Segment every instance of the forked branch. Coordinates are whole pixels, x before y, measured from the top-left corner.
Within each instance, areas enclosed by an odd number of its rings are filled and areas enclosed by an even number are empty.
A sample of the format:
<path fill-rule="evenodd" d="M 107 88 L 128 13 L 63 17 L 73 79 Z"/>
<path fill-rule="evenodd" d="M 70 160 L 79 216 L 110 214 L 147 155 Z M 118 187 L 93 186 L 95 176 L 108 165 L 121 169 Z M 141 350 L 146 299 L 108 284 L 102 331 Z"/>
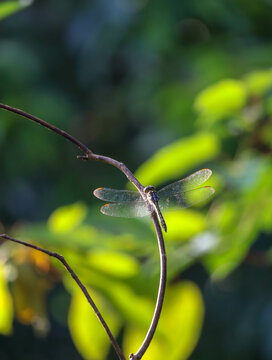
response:
<path fill-rule="evenodd" d="M 128 168 L 123 163 L 111 158 L 93 153 L 89 148 L 74 137 L 66 132 L 24 111 L 4 104 L 0 104 L 0 108 L 12 112 L 35 122 L 48 129 L 65 138 L 77 146 L 85 155 L 78 155 L 78 159 L 98 161 L 114 166 L 124 173 L 130 182 L 137 188 L 150 210 L 151 216 L 156 232 L 160 255 L 160 280 L 156 304 L 152 320 L 146 336 L 142 344 L 136 353 L 130 355 L 130 360 L 140 360 L 147 349 L 154 335 L 160 316 L 165 292 L 167 272 L 166 271 L 166 256 L 162 232 L 155 212 L 151 210 L 144 191 L 144 186 L 139 182 Z M 45 253 L 56 258 L 61 261 L 81 289 L 97 316 L 109 337 L 110 340 L 120 360 L 124 360 L 125 358 L 120 348 L 106 323 L 89 294 L 87 290 L 70 267 L 62 256 L 58 254 L 10 237 L 3 233 L 0 237 L 32 248 Z"/>

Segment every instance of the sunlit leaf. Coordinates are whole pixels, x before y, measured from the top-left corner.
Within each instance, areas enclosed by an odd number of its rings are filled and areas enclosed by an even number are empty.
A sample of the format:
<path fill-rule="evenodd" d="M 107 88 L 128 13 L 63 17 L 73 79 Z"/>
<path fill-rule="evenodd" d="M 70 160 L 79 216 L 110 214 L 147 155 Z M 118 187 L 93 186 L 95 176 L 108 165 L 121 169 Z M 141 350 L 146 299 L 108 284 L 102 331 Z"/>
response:
<path fill-rule="evenodd" d="M 165 239 L 171 241 L 180 241 L 186 239 L 188 239 L 197 233 L 204 230 L 206 221 L 205 216 L 200 213 L 193 210 L 186 209 L 188 210 L 173 210 L 165 212 L 164 215 L 166 222 L 168 230 L 165 235 Z"/>
<path fill-rule="evenodd" d="M 217 231 L 221 231 L 223 232 L 236 226 L 239 214 L 237 206 L 234 201 L 229 201 L 227 200 L 222 203 L 217 205 L 211 212 L 210 220 L 212 224 L 217 230 Z"/>
<path fill-rule="evenodd" d="M 245 106 L 247 98 L 247 90 L 243 82 L 239 81 L 240 80 L 225 79 L 203 90 L 196 98 L 194 106 L 196 110 L 200 116 L 202 121 L 206 123 L 211 123 L 222 118 L 227 115 L 229 115 L 238 110 L 240 110 Z"/>
<path fill-rule="evenodd" d="M 195 167 L 216 157 L 219 152 L 219 142 L 215 134 L 204 132 L 206 133 L 200 133 L 177 141 L 159 150 L 136 171 L 135 175 L 142 183 L 147 185 L 150 184 L 155 185 L 164 183 L 164 182 L 180 178 L 182 174 Z"/>
<path fill-rule="evenodd" d="M 72 296 L 72 300 L 69 312 L 69 327 L 74 343 L 85 360 L 102 360 L 106 359 L 108 353 L 111 345 L 106 333 L 83 294 L 80 290 L 75 290 Z M 97 305 L 103 310 L 103 314 L 114 336 L 117 337 L 121 323 L 117 313 L 105 298 L 91 289 L 91 295 Z"/>
<path fill-rule="evenodd" d="M 19 0 L 15 1 L 5 1 L 1 3 L 0 4 L 0 19 L 2 19 L 12 14 L 17 11 L 22 9 L 29 5 L 34 1 L 32 0 Z"/>
<path fill-rule="evenodd" d="M 201 329 L 203 320 L 204 306 L 201 293 L 197 286 L 190 282 L 184 282 L 167 289 L 164 306 L 157 330 L 153 339 L 145 355 L 147 359 L 168 360 L 180 360 L 187 359 L 197 343 Z M 133 324 L 125 328 L 124 339 L 124 348 L 127 355 L 131 352 L 136 352 L 144 338 L 147 329 L 142 328 Z"/>
<path fill-rule="evenodd" d="M 77 266 L 80 277 L 84 282 L 90 284 L 91 288 L 100 292 L 112 305 L 126 321 L 143 326 L 149 326 L 154 308 L 153 301 L 145 295 L 139 294 L 132 287 L 117 280 L 108 277 L 101 273 L 92 271 L 92 270 L 85 267 L 81 268 Z M 64 279 L 64 283 L 67 290 L 68 291 L 73 294 L 75 286 L 74 283 L 70 277 L 66 276 Z M 144 284 L 148 284 L 148 279 L 145 278 L 143 282 L 142 290 L 147 291 Z M 153 283 L 149 286 L 154 287 L 154 295 L 157 288 Z M 139 313 L 135 311 L 135 308 L 139 309 Z M 74 257 L 71 261 L 75 264 Z M 157 281 L 156 286 L 158 282 L 158 278 Z"/>
<path fill-rule="evenodd" d="M 48 221 L 48 225 L 51 231 L 55 233 L 64 233 L 69 232 L 79 226 L 83 221 L 87 215 L 87 208 L 83 203 L 79 203 L 79 202 L 72 205 L 64 206 L 59 208 L 52 213 Z"/>
<path fill-rule="evenodd" d="M 210 220 L 215 232 L 220 239 L 218 247 L 212 252 L 203 258 L 205 265 L 215 278 L 222 278 L 226 276 L 242 262 L 246 255 L 250 246 L 258 237 L 260 232 L 266 232 L 271 233 L 271 197 L 272 187 L 271 178 L 272 172 L 271 163 L 263 159 L 256 159 L 251 152 L 251 158 L 247 161 L 247 157 L 237 162 L 229 179 L 229 183 L 239 192 L 239 196 L 234 197 L 230 201 L 230 196 L 221 204 L 217 204 L 210 210 Z"/>
<path fill-rule="evenodd" d="M 245 82 L 250 94 L 254 96 L 260 96 L 262 95 L 268 90 L 272 87 L 272 70 L 270 69 L 268 70 L 260 70 L 252 72 L 245 76 L 244 79 Z"/>
<path fill-rule="evenodd" d="M 96 282 L 95 286 L 99 288 L 110 300 L 126 320 L 136 325 L 147 326 L 149 325 L 151 320 L 154 307 L 152 300 L 145 296 L 139 294 L 129 286 L 125 284 L 118 282 L 114 282 L 108 279 L 104 279 L 102 283 L 98 284 L 98 282 L 95 278 L 93 282 Z"/>
<path fill-rule="evenodd" d="M 100 251 L 93 250 L 88 256 L 88 259 L 92 267 L 93 267 L 107 274 L 123 278 L 126 278 L 137 274 L 139 270 L 139 264 L 134 257 L 128 255 L 120 252 Z"/>
<path fill-rule="evenodd" d="M 272 113 L 272 96 L 268 96 L 266 100 L 265 106 L 266 108 L 266 110 L 269 116 L 270 115 L 271 117 Z M 269 129 L 270 135 L 269 137 L 271 141 L 271 129 Z M 269 125 L 271 126 L 270 123 Z"/>
<path fill-rule="evenodd" d="M 272 127 L 270 121 L 268 124 L 264 125 L 260 131 L 260 133 L 261 139 L 264 144 L 269 146 L 270 148 L 272 145 Z M 272 114 L 272 97 L 270 97 L 271 107 L 269 114 Z"/>
<path fill-rule="evenodd" d="M 257 219 L 256 212 L 256 208 L 247 213 L 243 214 L 242 218 L 236 222 L 235 226 L 232 222 L 232 227 L 225 229 L 227 233 L 221 234 L 220 244 L 215 251 L 204 256 L 204 263 L 206 267 L 214 277 L 218 279 L 226 277 L 229 273 L 239 265 L 244 258 L 247 252 L 249 247 L 256 238 L 257 234 L 257 228 L 256 223 Z M 233 222 L 232 218 L 228 214 L 225 220 Z"/>
<path fill-rule="evenodd" d="M 0 333 L 4 335 L 8 335 L 12 332 L 13 312 L 12 299 L 10 295 L 4 274 L 4 270 L 3 266 L 0 266 Z"/>
<path fill-rule="evenodd" d="M 181 271 L 182 271 L 191 265 L 196 259 L 200 259 L 203 255 L 208 254 L 215 250 L 219 243 L 219 239 L 214 233 L 207 231 L 197 234 L 193 237 L 187 242 L 182 244 L 181 246 L 170 248 L 169 244 L 172 244 L 167 242 L 167 248 L 168 276 L 168 280 L 174 278 L 179 275 Z"/>

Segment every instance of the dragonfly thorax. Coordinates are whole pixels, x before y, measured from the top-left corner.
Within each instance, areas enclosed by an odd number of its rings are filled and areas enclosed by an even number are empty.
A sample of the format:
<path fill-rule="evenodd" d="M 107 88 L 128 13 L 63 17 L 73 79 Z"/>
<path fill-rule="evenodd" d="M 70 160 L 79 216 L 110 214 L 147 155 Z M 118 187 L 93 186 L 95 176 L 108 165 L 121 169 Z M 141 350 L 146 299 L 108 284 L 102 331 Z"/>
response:
<path fill-rule="evenodd" d="M 149 185 L 145 187 L 144 190 L 144 191 L 146 194 L 150 192 L 151 191 L 155 191 L 155 190 L 154 186 L 150 185 Z"/>
<path fill-rule="evenodd" d="M 99 188 L 94 191 L 94 195 L 98 198 L 107 202 L 106 204 L 102 206 L 101 211 L 105 215 L 129 218 L 146 216 L 151 214 L 154 215 L 154 210 L 159 220 L 164 231 L 168 231 L 162 214 L 160 208 L 165 209 L 170 206 L 179 206 L 183 208 L 191 206 L 207 198 L 214 193 L 214 189 L 208 186 L 202 187 L 198 187 L 203 183 L 211 176 L 212 172 L 208 169 L 204 169 L 199 171 L 198 171 L 184 179 L 179 180 L 162 188 L 157 192 L 153 186 L 148 186 L 144 188 L 145 197 L 143 196 L 136 191 L 122 190 L 117 190 L 109 188 Z"/>
<path fill-rule="evenodd" d="M 144 188 L 144 191 L 147 195 L 148 200 L 152 203 L 153 203 L 153 204 L 158 202 L 159 201 L 159 197 L 154 187 L 154 186 L 149 185 Z"/>

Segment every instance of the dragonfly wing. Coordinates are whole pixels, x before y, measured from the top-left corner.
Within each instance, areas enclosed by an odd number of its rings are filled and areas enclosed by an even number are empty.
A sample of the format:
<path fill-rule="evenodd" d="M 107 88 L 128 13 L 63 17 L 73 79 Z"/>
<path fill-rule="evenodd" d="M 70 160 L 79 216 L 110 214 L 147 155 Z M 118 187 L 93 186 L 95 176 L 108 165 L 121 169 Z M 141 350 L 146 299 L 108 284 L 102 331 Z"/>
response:
<path fill-rule="evenodd" d="M 97 188 L 93 193 L 95 197 L 96 197 L 101 200 L 112 202 L 125 202 L 136 201 L 140 201 L 143 199 L 142 198 L 138 191 L 120 190 L 113 189 L 109 188 Z"/>
<path fill-rule="evenodd" d="M 207 181 L 210 176 L 211 176 L 212 172 L 210 169 L 202 169 L 192 174 L 185 178 L 168 185 L 163 188 L 159 191 L 158 192 L 160 199 L 162 199 L 173 195 L 178 194 L 178 195 L 182 193 L 193 189 Z"/>
<path fill-rule="evenodd" d="M 214 193 L 214 189 L 212 187 L 206 186 L 207 187 L 203 187 L 172 195 L 167 198 L 161 198 L 159 201 L 159 205 L 161 209 L 162 210 L 163 210 L 169 207 L 177 207 L 186 208 L 198 203 L 208 198 Z"/>
<path fill-rule="evenodd" d="M 113 203 L 105 204 L 105 205 L 101 207 L 101 212 L 106 215 L 111 216 L 128 218 L 139 217 L 143 217 L 149 215 L 149 211 L 144 201 L 131 201 L 133 202 Z"/>

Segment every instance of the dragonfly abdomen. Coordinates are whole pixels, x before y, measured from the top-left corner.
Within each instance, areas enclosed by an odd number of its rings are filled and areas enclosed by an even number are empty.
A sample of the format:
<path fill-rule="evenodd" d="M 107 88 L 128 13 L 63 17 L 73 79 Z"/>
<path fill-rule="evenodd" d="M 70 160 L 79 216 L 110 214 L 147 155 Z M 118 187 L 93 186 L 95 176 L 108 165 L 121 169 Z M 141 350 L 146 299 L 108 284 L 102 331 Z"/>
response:
<path fill-rule="evenodd" d="M 167 227 L 164 219 L 159 207 L 157 203 L 156 202 L 155 210 L 160 222 L 162 227 L 165 232 L 167 232 Z"/>
<path fill-rule="evenodd" d="M 202 187 L 198 187 L 203 183 L 211 176 L 212 171 L 208 169 L 203 169 L 187 177 L 166 186 L 157 192 L 155 188 L 150 185 L 145 187 L 144 190 L 146 197 L 144 197 L 136 191 L 122 190 L 117 190 L 109 188 L 98 188 L 93 192 L 96 197 L 109 203 L 101 207 L 101 212 L 105 215 L 130 218 L 131 217 L 140 217 L 150 215 L 151 205 L 153 207 L 164 231 L 168 230 L 160 210 L 160 205 L 163 210 L 169 207 L 177 207 L 186 208 L 198 203 L 201 201 L 206 199 L 214 193 L 214 189 L 208 186 Z"/>
<path fill-rule="evenodd" d="M 146 194 L 147 192 L 147 197 L 149 201 L 153 206 L 156 212 L 158 218 L 164 231 L 166 232 L 167 230 L 166 224 L 159 207 L 159 197 L 153 186 L 147 186 L 145 189 Z"/>

